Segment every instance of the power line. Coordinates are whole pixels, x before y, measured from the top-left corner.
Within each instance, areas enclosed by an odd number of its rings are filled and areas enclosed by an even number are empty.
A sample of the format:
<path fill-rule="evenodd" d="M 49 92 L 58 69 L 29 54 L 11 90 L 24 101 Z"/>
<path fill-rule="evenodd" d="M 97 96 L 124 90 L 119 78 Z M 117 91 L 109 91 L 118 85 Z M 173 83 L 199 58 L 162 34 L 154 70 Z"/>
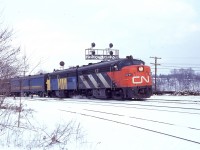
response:
<path fill-rule="evenodd" d="M 200 64 L 194 63 L 195 64 L 182 63 L 178 62 L 180 63 L 170 63 L 166 62 L 168 63 L 161 63 L 164 65 L 174 65 L 178 66 L 176 65 L 180 66 L 184 65 L 185 66 L 199 66 Z"/>
<path fill-rule="evenodd" d="M 186 69 L 186 70 L 191 68 L 185 67 L 176 67 L 172 68 L 164 67 L 158 67 L 159 70 L 166 70 L 173 71 L 175 69 L 179 70 L 182 69 Z M 193 71 L 195 71 L 195 73 L 199 73 L 200 71 L 200 69 L 198 68 L 194 69 L 192 68 Z M 155 70 L 155 68 L 151 68 L 151 70 Z"/>

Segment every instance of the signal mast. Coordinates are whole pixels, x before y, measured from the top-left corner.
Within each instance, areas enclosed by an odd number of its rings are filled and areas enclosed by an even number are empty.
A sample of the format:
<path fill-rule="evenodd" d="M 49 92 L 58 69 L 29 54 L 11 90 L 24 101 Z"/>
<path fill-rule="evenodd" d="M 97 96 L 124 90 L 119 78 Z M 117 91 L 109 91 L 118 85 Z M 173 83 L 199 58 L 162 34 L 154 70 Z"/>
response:
<path fill-rule="evenodd" d="M 115 49 L 112 49 L 113 45 L 112 43 L 109 44 L 109 48 L 103 49 L 97 49 L 93 48 L 97 45 L 94 43 L 95 42 L 91 43 L 91 48 L 85 49 L 85 60 L 103 60 L 107 61 L 110 60 L 114 60 L 119 59 L 119 50 Z"/>

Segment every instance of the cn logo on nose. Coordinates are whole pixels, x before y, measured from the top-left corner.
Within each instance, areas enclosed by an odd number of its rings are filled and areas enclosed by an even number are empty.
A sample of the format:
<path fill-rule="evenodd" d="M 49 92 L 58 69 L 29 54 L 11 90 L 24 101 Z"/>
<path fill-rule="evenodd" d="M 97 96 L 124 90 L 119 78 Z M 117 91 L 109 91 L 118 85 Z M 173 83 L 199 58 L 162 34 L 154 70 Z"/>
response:
<path fill-rule="evenodd" d="M 136 76 L 132 77 L 132 83 L 135 84 L 140 84 L 145 82 L 148 83 L 150 82 L 150 80 L 149 76 L 145 77 L 146 76 Z"/>

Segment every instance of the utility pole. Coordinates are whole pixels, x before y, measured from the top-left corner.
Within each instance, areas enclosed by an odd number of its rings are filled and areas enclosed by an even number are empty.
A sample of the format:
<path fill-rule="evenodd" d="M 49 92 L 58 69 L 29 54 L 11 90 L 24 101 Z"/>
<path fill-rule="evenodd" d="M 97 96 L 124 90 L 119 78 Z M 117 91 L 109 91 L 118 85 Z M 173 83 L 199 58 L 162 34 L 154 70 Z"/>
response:
<path fill-rule="evenodd" d="M 149 57 L 155 59 L 155 62 L 150 64 L 156 65 L 155 66 L 155 93 L 157 90 L 157 66 L 161 64 L 156 63 L 158 62 L 157 61 L 158 59 L 162 59 L 158 57 Z"/>
<path fill-rule="evenodd" d="M 24 63 L 23 61 L 24 65 L 23 63 L 24 67 L 24 72 L 23 73 L 25 74 L 23 74 L 25 78 L 26 72 L 26 66 L 25 68 L 26 62 L 26 55 L 24 53 L 23 59 Z"/>

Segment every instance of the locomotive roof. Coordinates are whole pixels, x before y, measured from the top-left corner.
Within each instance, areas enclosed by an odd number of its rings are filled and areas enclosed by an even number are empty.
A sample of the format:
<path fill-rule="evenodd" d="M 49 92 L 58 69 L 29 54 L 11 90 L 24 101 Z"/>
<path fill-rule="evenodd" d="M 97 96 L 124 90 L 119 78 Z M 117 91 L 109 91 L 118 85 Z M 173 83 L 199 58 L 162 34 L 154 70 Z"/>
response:
<path fill-rule="evenodd" d="M 109 65 L 116 64 L 122 61 L 123 60 L 125 59 L 116 59 L 118 60 L 104 61 L 103 61 L 95 63 L 90 63 L 87 65 L 80 66 L 79 69 L 83 68 L 92 67 L 97 67 Z"/>
<path fill-rule="evenodd" d="M 70 68 L 61 70 L 56 70 L 53 72 L 52 72 L 48 74 L 54 75 L 59 74 L 66 73 L 70 72 L 68 73 L 75 72 L 77 68 L 75 67 Z"/>
<path fill-rule="evenodd" d="M 77 68 L 79 69 L 77 70 L 93 69 L 99 68 L 102 67 L 106 67 L 111 66 L 116 64 L 116 65 L 122 62 L 127 60 L 140 61 L 144 63 L 142 60 L 137 59 L 133 59 L 132 56 L 127 56 L 126 58 L 122 58 L 115 60 L 107 61 L 103 61 L 95 63 L 89 63 L 88 65 L 84 65 L 79 67 L 78 66 L 76 67 L 72 67 L 67 69 L 61 70 L 56 70 L 53 72 L 43 74 L 31 75 L 23 77 L 24 76 L 19 77 L 15 77 L 11 79 L 14 80 L 18 80 L 19 78 L 23 79 L 30 78 L 43 77 L 49 74 L 51 75 L 55 75 L 65 73 L 69 73 L 76 72 Z"/>
<path fill-rule="evenodd" d="M 115 60 L 107 61 L 103 61 L 96 63 L 90 63 L 87 65 L 86 65 L 79 67 L 79 70 L 85 69 L 89 68 L 87 69 L 91 68 L 89 69 L 96 68 L 107 66 L 111 66 L 116 64 L 116 65 L 124 61 L 129 60 L 142 61 L 144 63 L 142 60 L 137 59 L 133 59 L 132 56 L 128 56 L 127 58 L 122 58 Z"/>
<path fill-rule="evenodd" d="M 19 80 L 19 77 L 21 79 L 34 78 L 43 77 L 47 74 L 46 73 L 44 74 L 39 74 L 35 75 L 21 76 L 17 76 L 13 78 L 10 79 L 12 80 Z"/>
<path fill-rule="evenodd" d="M 111 66 L 117 64 L 126 60 L 131 60 L 142 61 L 138 59 L 133 59 L 133 57 L 131 56 L 127 56 L 126 58 L 122 58 L 114 60 L 107 61 L 103 61 L 95 63 L 90 63 L 87 65 L 80 66 L 68 68 L 69 69 L 59 70 L 55 70 L 54 72 L 48 73 L 52 75 L 53 75 L 65 73 L 70 73 L 75 72 L 78 67 L 78 70 L 83 70 L 84 68 L 84 70 L 88 68 L 89 69 L 101 67 L 107 66 Z"/>

